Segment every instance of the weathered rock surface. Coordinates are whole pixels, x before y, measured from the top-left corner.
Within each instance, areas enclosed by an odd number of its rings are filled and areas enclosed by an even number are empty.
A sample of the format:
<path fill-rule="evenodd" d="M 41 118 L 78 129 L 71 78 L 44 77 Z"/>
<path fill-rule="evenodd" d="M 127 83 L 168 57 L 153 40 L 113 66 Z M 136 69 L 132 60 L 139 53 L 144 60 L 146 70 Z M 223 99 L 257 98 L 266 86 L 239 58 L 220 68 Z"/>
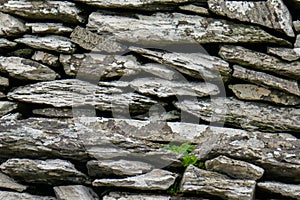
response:
<path fill-rule="evenodd" d="M 64 22 L 75 23 L 81 23 L 85 21 L 83 17 L 80 15 L 82 11 L 76 7 L 75 3 L 70 2 L 66 1 L 50 1 L 52 0 L 45 1 L 37 0 L 39 1 L 16 0 L 8 0 L 3 3 L 0 7 L 0 11 L 20 16 L 28 19 L 41 20 L 52 20 Z"/>
<path fill-rule="evenodd" d="M 176 103 L 177 107 L 182 110 L 198 117 L 205 121 L 212 122 L 225 122 L 233 126 L 251 130 L 256 130 L 276 132 L 284 132 L 288 131 L 295 132 L 300 132 L 300 124 L 299 122 L 300 110 L 296 108 L 283 107 L 273 106 L 263 103 L 258 103 L 241 101 L 231 97 L 225 98 L 219 97 L 208 100 L 197 100 L 199 101 L 183 100 L 182 102 Z"/>
<path fill-rule="evenodd" d="M 17 108 L 17 104 L 13 102 L 5 101 L 0 101 L 0 117 L 1 117 L 11 112 Z"/>
<path fill-rule="evenodd" d="M 63 25 L 63 23 L 26 23 L 25 26 L 29 28 L 33 34 L 61 34 L 70 33 L 74 30 L 71 28 Z"/>
<path fill-rule="evenodd" d="M 18 191 L 16 192 L 21 192 L 27 189 L 27 186 L 17 183 L 16 181 L 2 173 L 0 173 L 0 188 L 4 189 L 8 189 Z"/>
<path fill-rule="evenodd" d="M 4 37 L 13 36 L 19 35 L 26 32 L 27 30 L 25 24 L 20 20 L 10 15 L 0 12 L 0 37 Z M 1 7 L 0 10 L 1 12 Z"/>
<path fill-rule="evenodd" d="M 77 183 L 82 184 L 87 183 L 87 178 L 84 174 L 77 170 L 71 162 L 57 159 L 53 160 L 41 160 L 19 159 L 10 159 L 0 165 L 0 168 L 2 172 L 12 177 L 25 182 L 30 183 L 43 184 L 58 185 L 64 183 Z"/>
<path fill-rule="evenodd" d="M 76 200 L 74 199 L 83 200 L 99 200 L 99 198 L 97 194 L 90 188 L 82 185 L 71 185 L 69 186 L 57 186 L 53 188 L 55 193 L 58 200 Z"/>
<path fill-rule="evenodd" d="M 144 71 L 144 72 L 149 73 L 157 77 L 167 80 L 171 80 L 178 79 L 182 78 L 180 74 L 172 68 L 165 65 L 160 64 L 156 63 L 148 63 L 139 67 Z"/>
<path fill-rule="evenodd" d="M 281 48 L 272 47 L 268 48 L 268 53 L 279 57 L 284 60 L 289 61 L 295 61 L 300 59 L 300 48 Z"/>
<path fill-rule="evenodd" d="M 211 160 L 209 160 L 205 162 L 205 166 L 207 170 L 213 171 L 225 174 L 233 178 L 240 179 L 244 179 L 255 180 L 259 179 L 263 176 L 264 170 L 263 168 L 259 167 L 247 162 L 232 159 L 225 156 L 219 156 Z"/>
<path fill-rule="evenodd" d="M 59 61 L 59 57 L 55 55 L 45 52 L 41 51 L 36 51 L 32 57 L 31 59 L 33 60 L 42 62 L 44 64 L 54 67 L 59 67 L 60 65 Z"/>
<path fill-rule="evenodd" d="M 188 5 L 184 5 L 179 7 L 180 10 L 192 12 L 196 14 L 205 15 L 205 16 L 209 16 L 210 14 L 208 9 L 200 6 L 192 5 L 194 4 L 190 4 Z"/>
<path fill-rule="evenodd" d="M 4 38 L 0 38 L 0 48 L 5 48 L 3 49 L 11 48 L 15 47 L 17 44 L 18 43 L 14 42 L 8 40 Z"/>
<path fill-rule="evenodd" d="M 4 77 L 1 77 L 0 75 L 0 90 L 2 90 L 8 87 L 9 87 L 9 79 Z"/>
<path fill-rule="evenodd" d="M 238 65 L 234 65 L 233 68 L 233 77 L 252 83 L 269 87 L 283 91 L 292 94 L 299 96 L 300 96 L 300 89 L 298 84 L 297 81 L 280 78 L 266 73 L 252 70 L 244 68 Z"/>
<path fill-rule="evenodd" d="M 277 90 L 270 89 L 265 87 L 261 87 L 256 85 L 250 84 L 236 84 L 234 85 L 229 85 L 229 87 L 233 92 L 238 99 L 245 100 L 249 100 L 262 101 L 269 102 L 282 105 L 292 105 L 290 106 L 299 105 L 300 103 L 300 97 L 293 95 L 288 94 Z"/>
<path fill-rule="evenodd" d="M 159 169 L 154 169 L 152 171 L 142 175 L 127 178 L 121 179 L 97 179 L 93 182 L 93 186 L 98 187 L 105 186 L 114 187 L 129 188 L 141 190 L 167 190 L 170 186 L 174 184 L 177 175 L 168 171 L 163 170 Z"/>
<path fill-rule="evenodd" d="M 300 34 L 298 34 L 296 38 L 296 40 L 294 46 L 296 48 L 300 48 Z"/>
<path fill-rule="evenodd" d="M 289 63 L 281 61 L 280 59 L 263 53 L 257 52 L 240 46 L 236 46 L 226 45 L 221 47 L 219 54 L 222 58 L 230 62 L 231 62 L 242 65 L 252 67 L 250 68 L 261 70 L 268 72 L 275 73 L 286 77 L 293 78 L 297 79 L 298 80 L 300 76 L 300 61 L 297 61 Z"/>
<path fill-rule="evenodd" d="M 152 200 L 156 199 L 163 200 L 172 200 L 172 197 L 168 196 L 157 195 L 147 194 L 136 194 L 124 193 L 110 192 L 109 194 L 104 196 L 103 199 L 104 200 L 121 200 L 119 199 L 126 200 L 138 200 L 136 199 L 143 200 Z"/>
<path fill-rule="evenodd" d="M 225 20 L 220 20 L 198 16 L 194 16 L 177 13 L 168 14 L 158 13 L 151 16 L 139 15 L 135 18 L 106 15 L 99 12 L 94 12 L 89 16 L 89 20 L 87 26 L 88 30 L 94 30 L 100 33 L 105 32 L 109 35 L 113 36 L 118 42 L 129 43 L 136 45 L 150 45 L 151 47 L 155 45 L 161 46 L 171 44 L 182 44 L 215 43 L 246 43 L 254 43 L 263 42 L 287 45 L 290 43 L 289 42 L 271 35 L 256 26 L 248 26 L 240 24 L 236 24 Z"/>
<path fill-rule="evenodd" d="M 0 199 L 7 200 L 14 200 L 18 199 L 23 200 L 56 200 L 56 198 L 52 197 L 32 195 L 27 193 L 10 192 L 6 191 L 0 191 Z"/>
<path fill-rule="evenodd" d="M 102 178 L 107 178 L 111 176 L 113 177 L 117 176 L 118 177 L 123 177 L 139 175 L 149 172 L 153 169 L 153 166 L 147 163 L 142 162 L 138 161 L 132 161 L 126 160 L 120 159 L 122 160 L 93 160 L 88 162 L 87 165 L 88 172 L 89 176 L 93 177 Z"/>
<path fill-rule="evenodd" d="M 300 20 L 295 20 L 297 21 L 293 21 L 293 25 L 297 33 L 299 33 L 300 31 Z"/>
<path fill-rule="evenodd" d="M 0 71 L 7 74 L 11 77 L 17 79 L 22 80 L 43 81 L 52 80 L 56 79 L 59 75 L 57 74 L 52 70 L 46 66 L 31 60 L 22 58 L 20 57 L 6 57 L 0 56 Z"/>
<path fill-rule="evenodd" d="M 204 170 L 197 168 L 192 165 L 190 165 L 184 173 L 183 178 L 180 185 L 180 191 L 184 193 L 188 193 L 207 194 L 224 199 L 249 199 L 249 200 L 253 199 L 256 182 L 252 180 L 237 180 L 231 179 L 225 176 L 218 173 Z"/>
<path fill-rule="evenodd" d="M 6 98 L 6 95 L 2 92 L 0 92 L 0 99 Z"/>
<path fill-rule="evenodd" d="M 34 115 L 46 117 L 61 118 L 72 118 L 73 116 L 72 109 L 68 108 L 43 108 L 39 109 L 33 109 L 32 112 Z"/>
<path fill-rule="evenodd" d="M 6 56 L 12 56 L 24 58 L 30 59 L 34 52 L 34 50 L 30 48 L 20 48 L 22 49 L 17 49 L 13 51 L 6 54 Z"/>
<path fill-rule="evenodd" d="M 26 35 L 22 38 L 16 39 L 13 41 L 24 44 L 36 49 L 46 50 L 55 51 L 60 53 L 64 53 L 68 54 L 69 53 L 73 53 L 76 49 L 75 45 L 69 40 L 71 39 L 61 36 L 53 35 L 41 37 L 30 35 Z"/>
<path fill-rule="evenodd" d="M 292 184 L 287 184 L 276 182 L 262 182 L 257 184 L 258 188 L 264 191 L 266 191 L 275 194 L 279 194 L 283 196 L 284 197 L 299 199 L 300 199 L 300 185 Z"/>
<path fill-rule="evenodd" d="M 220 15 L 225 16 L 232 19 L 236 19 L 243 22 L 248 22 L 261 25 L 282 32 L 291 37 L 295 36 L 292 26 L 292 17 L 288 9 L 282 0 L 278 0 L 254 1 L 245 1 L 215 0 L 208 0 L 208 5 L 210 10 L 216 14 Z"/>

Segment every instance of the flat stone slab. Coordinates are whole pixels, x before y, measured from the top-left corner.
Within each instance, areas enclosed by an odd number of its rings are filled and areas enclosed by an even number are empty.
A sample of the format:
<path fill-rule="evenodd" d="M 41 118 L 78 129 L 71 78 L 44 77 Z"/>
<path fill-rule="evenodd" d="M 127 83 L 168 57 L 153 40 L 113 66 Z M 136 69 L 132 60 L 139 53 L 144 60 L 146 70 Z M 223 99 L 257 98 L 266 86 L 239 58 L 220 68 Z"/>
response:
<path fill-rule="evenodd" d="M 14 200 L 18 199 L 23 200 L 56 200 L 56 198 L 48 196 L 41 196 L 33 195 L 26 193 L 13 192 L 5 191 L 0 191 L 0 199 L 10 200 Z"/>
<path fill-rule="evenodd" d="M 1 117 L 11 112 L 17 108 L 17 104 L 13 102 L 7 101 L 0 101 L 0 117 Z"/>
<path fill-rule="evenodd" d="M 14 42 L 8 40 L 4 38 L 0 38 L 0 48 L 6 48 L 4 49 L 11 48 L 12 48 L 16 46 L 17 44 L 18 43 Z"/>
<path fill-rule="evenodd" d="M 70 33 L 74 30 L 71 28 L 63 25 L 63 23 L 26 23 L 25 26 L 32 31 L 31 32 L 31 33 L 36 34 L 63 34 Z"/>
<path fill-rule="evenodd" d="M 62 200 L 71 200 L 75 199 L 89 200 L 99 200 L 99 198 L 97 194 L 91 188 L 81 185 L 72 185 L 68 186 L 57 186 L 53 188 L 56 195 L 57 199 Z"/>
<path fill-rule="evenodd" d="M 15 36 L 25 33 L 27 30 L 27 29 L 24 23 L 20 20 L 8 14 L 7 14 L 0 12 L 0 37 L 4 37 Z M 0 6 L 0 10 L 1 12 L 1 8 Z"/>
<path fill-rule="evenodd" d="M 197 14 L 206 16 L 210 16 L 209 10 L 208 9 L 204 7 L 198 6 L 191 4 L 187 5 L 184 5 L 179 7 L 179 9 L 183 11 L 187 11 Z"/>
<path fill-rule="evenodd" d="M 300 185 L 298 184 L 288 184 L 277 182 L 261 182 L 257 184 L 258 188 L 266 192 L 269 192 L 275 194 L 279 194 L 285 197 L 299 199 L 300 197 Z"/>
<path fill-rule="evenodd" d="M 0 173 L 0 188 L 5 189 L 14 190 L 18 192 L 22 192 L 27 189 L 27 186 L 17 183 L 15 180 L 6 175 L 2 173 Z"/>
<path fill-rule="evenodd" d="M 55 118 L 72 118 L 73 116 L 73 114 L 72 109 L 68 108 L 42 108 L 40 109 L 33 109 L 32 112 L 34 115 L 46 117 Z"/>
<path fill-rule="evenodd" d="M 267 50 L 269 54 L 274 55 L 281 58 L 282 59 L 288 61 L 295 61 L 300 59 L 300 48 L 283 48 L 273 47 L 269 47 Z"/>

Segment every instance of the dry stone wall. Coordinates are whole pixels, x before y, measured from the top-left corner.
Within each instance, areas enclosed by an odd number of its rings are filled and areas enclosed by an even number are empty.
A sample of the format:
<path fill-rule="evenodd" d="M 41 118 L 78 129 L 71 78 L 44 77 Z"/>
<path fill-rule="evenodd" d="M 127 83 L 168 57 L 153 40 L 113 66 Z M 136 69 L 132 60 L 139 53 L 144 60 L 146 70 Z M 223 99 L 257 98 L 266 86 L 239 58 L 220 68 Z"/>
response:
<path fill-rule="evenodd" d="M 55 0 L 0 0 L 0 200 L 152 200 L 241 199 L 245 200 L 260 199 L 300 199 L 300 14 L 300 0 L 272 0 L 250 1 L 212 0 L 78 0 L 71 1 Z"/>

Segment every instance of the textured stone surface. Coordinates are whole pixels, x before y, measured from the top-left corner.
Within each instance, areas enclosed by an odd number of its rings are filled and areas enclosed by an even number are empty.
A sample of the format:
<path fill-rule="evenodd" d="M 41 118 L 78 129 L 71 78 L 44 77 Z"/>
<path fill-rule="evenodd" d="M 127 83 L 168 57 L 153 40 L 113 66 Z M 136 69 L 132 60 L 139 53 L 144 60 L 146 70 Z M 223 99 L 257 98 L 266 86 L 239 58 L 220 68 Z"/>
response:
<path fill-rule="evenodd" d="M 198 6 L 191 4 L 187 5 L 181 6 L 179 8 L 180 10 L 192 12 L 196 14 L 204 15 L 209 16 L 210 14 L 207 8 L 201 7 L 202 6 Z"/>
<path fill-rule="evenodd" d="M 152 45 L 185 44 L 210 43 L 240 43 L 254 43 L 263 42 L 289 45 L 289 42 L 271 35 L 256 26 L 249 26 L 234 23 L 223 20 L 218 20 L 210 18 L 206 18 L 199 16 L 194 16 L 177 13 L 168 14 L 158 13 L 151 16 L 137 15 L 137 18 L 114 16 L 102 14 L 98 12 L 94 12 L 89 16 L 89 20 L 87 26 L 88 29 L 97 31 L 99 33 L 105 32 L 109 35 L 111 35 L 119 42 L 123 42 L 138 45 Z"/>
<path fill-rule="evenodd" d="M 241 101 L 231 97 L 225 98 L 219 97 L 211 100 L 212 101 L 204 100 L 193 101 L 189 100 L 185 100 L 179 103 L 176 103 L 176 106 L 182 110 L 199 117 L 203 120 L 210 122 L 225 122 L 233 126 L 251 130 L 256 130 L 278 132 L 283 132 L 287 131 L 296 132 L 300 132 L 300 126 L 299 119 L 300 111 L 298 108 L 294 108 L 273 106 L 263 103 L 258 103 Z"/>
<path fill-rule="evenodd" d="M 66 53 L 66 54 L 74 52 L 76 48 L 74 44 L 68 38 L 61 36 L 53 35 L 41 37 L 30 35 L 25 35 L 23 38 L 15 39 L 16 42 L 24 44 L 36 49 L 46 50 L 55 51 L 61 53 Z"/>
<path fill-rule="evenodd" d="M 0 199 L 10 200 L 14 200 L 18 199 L 23 200 L 56 200 L 56 198 L 52 197 L 32 195 L 27 193 L 10 192 L 6 191 L 0 191 Z"/>
<path fill-rule="evenodd" d="M 17 104 L 13 102 L 5 101 L 0 101 L 0 116 L 3 116 L 9 113 L 17 108 Z"/>
<path fill-rule="evenodd" d="M 291 105 L 291 106 L 300 104 L 300 97 L 293 95 L 288 94 L 277 90 L 270 89 L 265 87 L 261 87 L 256 85 L 250 84 L 236 84 L 234 85 L 229 85 L 229 87 L 233 92 L 238 99 L 245 100 L 252 100 L 269 102 L 282 105 Z"/>
<path fill-rule="evenodd" d="M 147 64 L 140 66 L 143 72 L 149 73 L 155 76 L 163 79 L 168 80 L 180 79 L 181 75 L 174 69 L 165 65 L 160 64 L 156 63 L 147 63 Z"/>
<path fill-rule="evenodd" d="M 261 182 L 257 184 L 258 188 L 266 192 L 269 192 L 275 194 L 279 194 L 283 196 L 284 197 L 299 199 L 300 199 L 300 185 L 292 184 L 286 184 L 278 182 Z"/>
<path fill-rule="evenodd" d="M 8 87 L 9 87 L 9 79 L 4 77 L 1 77 L 0 75 L 0 90 L 2 90 Z"/>
<path fill-rule="evenodd" d="M 41 160 L 19 159 L 10 159 L 0 165 L 0 168 L 2 172 L 12 177 L 23 181 L 29 183 L 43 184 L 58 185 L 64 183 L 87 183 L 87 178 L 84 174 L 77 170 L 71 162 L 57 159 L 53 160 Z"/>
<path fill-rule="evenodd" d="M 254 196 L 254 193 L 256 182 L 252 180 L 234 180 L 215 172 L 211 172 L 197 168 L 191 165 L 185 170 L 180 186 L 180 191 L 184 193 L 188 193 L 207 194 L 224 199 L 247 199 L 252 200 Z"/>
<path fill-rule="evenodd" d="M 8 40 L 4 38 L 0 38 L 0 48 L 12 48 L 16 46 L 17 44 L 18 43 L 14 42 Z"/>
<path fill-rule="evenodd" d="M 21 48 L 17 49 L 6 54 L 6 56 L 12 56 L 24 58 L 30 59 L 34 52 L 34 50 L 30 48 Z"/>
<path fill-rule="evenodd" d="M 58 77 L 58 74 L 57 74 L 52 70 L 46 66 L 31 60 L 22 58 L 20 57 L 6 57 L 0 56 L 0 71 L 3 72 L 16 79 L 24 80 L 41 81 L 53 80 Z"/>
<path fill-rule="evenodd" d="M 300 20 L 295 20 L 297 21 L 293 21 L 293 25 L 297 33 L 298 32 L 299 34 L 300 30 Z"/>
<path fill-rule="evenodd" d="M 288 61 L 292 61 L 299 60 L 300 58 L 300 48 L 281 48 L 271 47 L 267 49 L 268 53 L 279 57 L 284 60 Z"/>
<path fill-rule="evenodd" d="M 124 177 L 129 176 L 133 176 L 143 174 L 152 170 L 153 166 L 147 163 L 142 162 L 138 161 L 132 161 L 126 160 L 120 159 L 122 160 L 97 160 L 89 161 L 87 164 L 88 174 L 93 177 L 102 178 L 106 178 L 110 176 Z"/>
<path fill-rule="evenodd" d="M 169 196 L 156 195 L 146 194 L 136 194 L 124 193 L 110 192 L 109 194 L 104 196 L 103 199 L 104 200 L 121 200 L 119 199 L 126 200 L 138 200 L 136 199 L 143 200 L 152 200 L 156 199 L 163 200 L 169 200 L 173 199 Z"/>
<path fill-rule="evenodd" d="M 18 183 L 14 180 L 8 176 L 2 173 L 0 173 L 0 188 L 5 189 L 14 190 L 18 192 L 21 192 L 27 189 L 27 186 L 23 185 L 22 185 Z"/>
<path fill-rule="evenodd" d="M 294 32 L 292 28 L 292 17 L 288 9 L 285 5 L 282 0 L 278 0 L 254 1 L 241 1 L 219 0 L 208 0 L 209 9 L 216 14 L 228 17 L 228 18 L 235 19 L 239 20 L 243 22 L 248 22 L 268 27 L 276 30 L 282 32 L 291 37 L 295 36 Z"/>
<path fill-rule="evenodd" d="M 32 110 L 32 112 L 34 115 L 46 117 L 63 118 L 72 118 L 73 116 L 72 110 L 69 108 L 42 108 L 40 109 L 36 109 Z"/>
<path fill-rule="evenodd" d="M 59 67 L 60 65 L 59 61 L 59 57 L 55 55 L 45 52 L 41 51 L 36 51 L 32 57 L 31 59 L 33 60 L 42 62 L 44 64 L 54 67 Z"/>
<path fill-rule="evenodd" d="M 97 194 L 90 188 L 82 185 L 71 185 L 69 186 L 57 186 L 53 188 L 55 193 L 58 200 L 76 200 L 74 199 L 83 200 L 99 200 L 99 198 Z"/>
<path fill-rule="evenodd" d="M 219 55 L 224 59 L 230 62 L 231 62 L 242 65 L 252 67 L 250 68 L 261 70 L 268 72 L 275 73 L 286 77 L 293 78 L 297 79 L 298 80 L 300 76 L 300 61 L 290 62 L 292 63 L 287 63 L 282 61 L 278 58 L 262 53 L 258 52 L 239 46 L 233 46 L 229 45 L 229 46 L 225 45 L 227 46 L 222 46 L 219 52 Z"/>
<path fill-rule="evenodd" d="M 174 184 L 177 175 L 168 171 L 163 170 L 159 169 L 154 169 L 152 171 L 142 175 L 127 178 L 121 179 L 97 179 L 93 182 L 93 186 L 99 187 L 101 186 L 118 187 L 125 188 L 129 188 L 141 190 L 167 190 L 170 186 Z"/>
<path fill-rule="evenodd" d="M 25 24 L 20 20 L 8 14 L 7 14 L 0 12 L 0 37 L 4 37 L 13 36 L 19 35 L 26 32 L 27 30 Z M 1 12 L 1 7 L 0 10 Z"/>
<path fill-rule="evenodd" d="M 300 89 L 298 83 L 296 82 L 298 81 L 285 79 L 262 72 L 252 70 L 244 68 L 238 65 L 234 65 L 233 68 L 233 77 L 252 83 L 269 87 L 283 91 L 292 94 L 299 96 L 300 96 Z"/>
<path fill-rule="evenodd" d="M 37 20 L 52 20 L 64 22 L 76 23 L 80 22 L 84 22 L 84 18 L 80 16 L 81 10 L 76 7 L 74 3 L 65 1 L 50 1 L 52 0 L 44 1 L 36 1 L 16 0 L 8 0 L 3 3 L 0 7 L 0 11 L 20 16 L 25 18 Z"/>
<path fill-rule="evenodd" d="M 225 156 L 219 156 L 211 160 L 209 160 L 205 162 L 205 166 L 207 170 L 213 171 L 225 174 L 233 178 L 240 179 L 246 179 L 255 180 L 259 179 L 263 176 L 264 170 L 264 169 L 247 162 L 232 159 Z"/>
<path fill-rule="evenodd" d="M 63 23 L 26 23 L 25 26 L 29 28 L 33 34 L 61 34 L 70 33 L 74 30 L 71 28 L 63 25 Z"/>
<path fill-rule="evenodd" d="M 294 46 L 296 48 L 300 48 L 300 34 L 298 34 L 296 38 L 296 40 Z"/>

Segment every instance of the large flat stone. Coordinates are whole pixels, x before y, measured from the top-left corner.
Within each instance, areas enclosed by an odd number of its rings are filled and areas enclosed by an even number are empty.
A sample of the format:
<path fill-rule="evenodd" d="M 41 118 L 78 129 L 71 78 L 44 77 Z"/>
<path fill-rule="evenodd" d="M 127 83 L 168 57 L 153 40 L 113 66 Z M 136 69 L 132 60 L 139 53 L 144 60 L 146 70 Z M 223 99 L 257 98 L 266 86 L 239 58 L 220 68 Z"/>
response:
<path fill-rule="evenodd" d="M 57 186 L 53 188 L 55 193 L 58 200 L 76 200 L 74 199 L 83 200 L 99 200 L 99 198 L 97 194 L 91 188 L 81 185 L 70 185 L 68 186 Z"/>
<path fill-rule="evenodd" d="M 14 200 L 18 199 L 23 200 L 56 200 L 56 198 L 48 196 L 41 196 L 33 195 L 26 193 L 13 192 L 5 191 L 0 191 L 0 199 L 7 200 Z"/>
<path fill-rule="evenodd" d="M 19 35 L 24 33 L 28 30 L 27 29 L 24 23 L 20 20 L 8 14 L 7 14 L 0 12 L 0 37 L 4 37 L 13 36 Z M 1 8 L 0 10 L 1 12 Z"/>
<path fill-rule="evenodd" d="M 22 192 L 27 189 L 27 186 L 17 183 L 17 182 L 8 176 L 2 173 L 0 173 L 0 188 L 5 189 L 14 190 L 18 192 Z"/>
<path fill-rule="evenodd" d="M 277 182 L 261 182 L 257 184 L 258 188 L 264 191 L 264 192 L 268 192 L 274 194 L 279 194 L 283 196 L 284 197 L 292 198 L 296 199 L 300 199 L 300 185 L 292 184 L 288 184 Z"/>

